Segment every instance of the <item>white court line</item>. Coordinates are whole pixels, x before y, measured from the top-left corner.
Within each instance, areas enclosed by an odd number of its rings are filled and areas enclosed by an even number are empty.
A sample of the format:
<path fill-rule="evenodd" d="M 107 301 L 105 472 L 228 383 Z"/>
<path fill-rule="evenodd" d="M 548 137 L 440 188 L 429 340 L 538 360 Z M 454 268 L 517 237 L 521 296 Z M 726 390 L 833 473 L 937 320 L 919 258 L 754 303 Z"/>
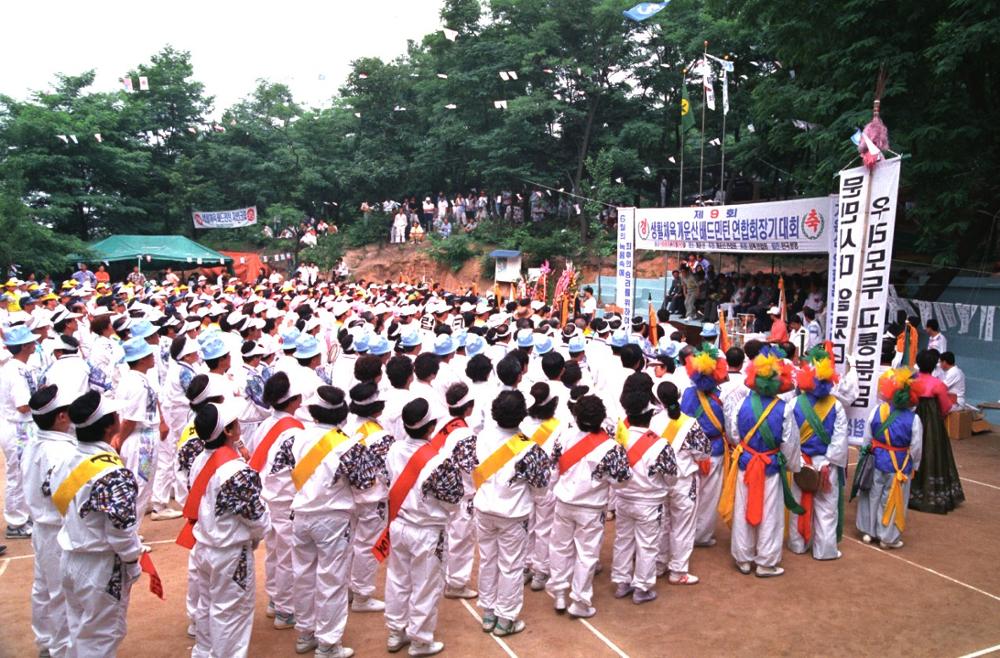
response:
<path fill-rule="evenodd" d="M 975 658 L 1000 651 L 1000 645 L 996 645 L 971 653 L 964 655 L 959 658 Z"/>
<path fill-rule="evenodd" d="M 31 559 L 35 558 L 33 553 L 29 553 L 29 554 L 17 556 L 13 556 L 5 559 L 7 562 L 15 560 Z"/>
<path fill-rule="evenodd" d="M 973 483 L 982 486 L 997 490 L 1000 490 L 1000 486 L 994 485 L 963 477 L 959 477 L 963 481 Z"/>
<path fill-rule="evenodd" d="M 846 538 L 864 547 L 878 552 L 888 557 L 899 560 L 903 562 L 966 588 L 988 597 L 1000 603 L 1000 596 L 991 593 L 927 567 L 923 566 L 899 556 L 890 551 L 881 549 L 873 545 L 869 545 L 859 540 L 847 536 Z"/>
<path fill-rule="evenodd" d="M 586 627 L 599 639 L 621 658 L 629 658 L 629 656 L 585 619 L 577 619 Z"/>
<path fill-rule="evenodd" d="M 518 658 L 518 657 L 504 640 L 490 633 L 489 635 L 504 651 L 510 658 Z M 481 621 L 481 618 L 472 606 L 465 599 L 461 599 L 461 603 L 475 619 Z"/>
<path fill-rule="evenodd" d="M 149 545 L 155 545 L 175 543 L 176 539 L 167 539 L 163 540 L 159 540 L 142 542 Z"/>
<path fill-rule="evenodd" d="M 1 560 L 0 561 L 0 576 L 2 576 L 6 571 L 10 561 L 10 558 L 6 558 Z"/>

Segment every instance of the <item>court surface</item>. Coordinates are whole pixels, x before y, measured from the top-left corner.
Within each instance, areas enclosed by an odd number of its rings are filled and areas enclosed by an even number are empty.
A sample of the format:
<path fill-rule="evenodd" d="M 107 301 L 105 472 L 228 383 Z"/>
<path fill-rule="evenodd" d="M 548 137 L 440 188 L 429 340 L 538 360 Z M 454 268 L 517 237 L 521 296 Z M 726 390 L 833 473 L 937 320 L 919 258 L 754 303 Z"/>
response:
<path fill-rule="evenodd" d="M 729 530 L 720 525 L 717 546 L 695 550 L 690 569 L 702 582 L 692 587 L 671 586 L 662 578 L 657 586 L 659 600 L 641 606 L 613 598 L 609 571 L 613 522 L 608 523 L 602 554 L 605 570 L 596 578 L 594 604 L 599 614 L 587 621 L 554 615 L 550 596 L 526 590 L 523 617 L 528 626 L 523 633 L 501 641 L 480 631 L 475 601 L 444 600 L 439 611 L 438 638 L 446 643 L 445 655 L 489 658 L 540 656 L 653 656 L 780 655 L 977 656 L 1000 650 L 1000 434 L 984 434 L 953 444 L 967 499 L 958 510 L 946 516 L 909 512 L 904 549 L 888 552 L 860 543 L 853 524 L 855 506 L 848 505 L 841 560 L 823 563 L 784 551 L 785 576 L 767 580 L 739 574 L 729 554 Z M 149 593 L 146 575 L 133 588 L 127 637 L 119 650 L 122 656 L 188 656 L 193 643 L 185 634 L 186 551 L 173 543 L 181 521 L 153 523 L 147 516 L 141 531 L 154 547 L 152 557 L 165 584 L 165 602 Z M 29 541 L 0 541 L 8 545 L 7 555 L 0 559 L 0 618 L 4 623 L 0 656 L 19 657 L 37 655 L 30 626 L 31 548 Z M 260 657 L 294 656 L 295 630 L 275 631 L 263 613 L 267 602 L 263 589 L 263 550 L 257 552 L 257 612 L 249 655 Z M 360 657 L 386 655 L 386 634 L 381 613 L 350 614 L 344 640 Z"/>

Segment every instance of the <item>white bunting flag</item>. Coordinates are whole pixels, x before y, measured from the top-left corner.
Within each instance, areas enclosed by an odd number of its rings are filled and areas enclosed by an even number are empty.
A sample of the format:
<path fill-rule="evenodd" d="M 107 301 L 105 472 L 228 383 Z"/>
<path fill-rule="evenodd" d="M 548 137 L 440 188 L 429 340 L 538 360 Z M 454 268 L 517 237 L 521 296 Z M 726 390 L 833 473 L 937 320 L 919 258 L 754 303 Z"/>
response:
<path fill-rule="evenodd" d="M 752 124 L 748 124 L 747 127 L 748 132 L 752 134 L 755 133 L 755 128 L 753 124 L 751 123 Z"/>
<path fill-rule="evenodd" d="M 724 115 L 727 115 L 729 111 L 728 76 L 728 70 L 723 66 L 722 79 L 722 88 L 723 110 Z"/>
<path fill-rule="evenodd" d="M 191 257 L 187 257 L 186 259 L 187 263 L 193 263 L 193 258 Z"/>
<path fill-rule="evenodd" d="M 935 302 L 935 313 L 942 326 L 942 331 L 946 331 L 949 330 L 957 325 L 957 321 L 953 304 L 944 302 Z"/>
<path fill-rule="evenodd" d="M 981 306 L 979 337 L 981 341 L 993 342 L 994 325 L 994 317 L 996 306 Z"/>
<path fill-rule="evenodd" d="M 69 135 L 70 140 L 75 144 L 79 144 L 78 139 L 76 135 L 70 134 L 72 135 Z"/>
<path fill-rule="evenodd" d="M 361 118 L 361 116 L 362 116 L 360 112 L 355 112 L 354 115 L 357 118 Z"/>
<path fill-rule="evenodd" d="M 203 259 L 199 257 L 196 262 L 197 262 L 198 265 L 202 265 L 203 263 Z"/>
<path fill-rule="evenodd" d="M 670 156 L 668 159 L 669 162 L 673 164 L 676 164 L 676 159 L 674 156 Z"/>
<path fill-rule="evenodd" d="M 453 42 L 456 41 L 458 35 L 458 31 L 450 29 L 443 26 L 441 30 L 446 39 Z"/>
<path fill-rule="evenodd" d="M 925 325 L 927 321 L 933 317 L 933 303 L 928 301 L 920 300 L 914 300 L 914 302 L 917 306 L 919 310 L 920 321 L 922 325 Z"/>
<path fill-rule="evenodd" d="M 192 134 L 197 134 L 197 128 L 193 126 L 189 126 L 188 129 L 188 131 Z"/>
<path fill-rule="evenodd" d="M 898 306 L 900 310 L 904 311 L 905 315 L 908 317 L 912 315 L 917 315 L 917 311 L 914 307 L 909 300 L 903 298 L 899 298 L 898 302 Z"/>
<path fill-rule="evenodd" d="M 134 91 L 133 84 L 131 77 L 125 77 L 121 79 L 124 89 L 127 93 L 131 93 Z"/>
<path fill-rule="evenodd" d="M 453 103 L 451 103 L 444 105 L 445 109 L 453 110 L 457 108 L 457 105 Z"/>
<path fill-rule="evenodd" d="M 510 76 L 511 80 L 515 80 L 514 81 L 518 80 L 518 75 L 516 71 L 508 71 L 508 75 Z"/>
<path fill-rule="evenodd" d="M 65 143 L 68 144 L 69 141 L 67 136 L 65 135 L 60 134 L 55 136 L 59 139 Z"/>
<path fill-rule="evenodd" d="M 499 76 L 502 80 L 507 81 L 510 79 L 508 72 L 504 71 L 499 71 Z"/>
<path fill-rule="evenodd" d="M 577 215 L 581 214 L 581 209 L 580 204 L 576 203 L 575 205 L 574 203 L 574 209 Z"/>
<path fill-rule="evenodd" d="M 862 137 L 867 147 L 868 152 L 878 158 L 881 156 L 881 151 L 867 135 L 863 134 L 862 133 Z"/>
<path fill-rule="evenodd" d="M 402 111 L 406 111 L 406 109 L 405 107 L 400 105 L 396 105 L 393 109 L 398 112 Z"/>
<path fill-rule="evenodd" d="M 236 126 L 237 124 L 237 122 L 235 118 L 233 118 L 232 120 L 231 118 L 230 125 L 232 126 Z"/>
<path fill-rule="evenodd" d="M 261 260 L 262 260 L 263 263 L 268 263 L 268 256 L 264 255 Z"/>
<path fill-rule="evenodd" d="M 615 182 L 619 184 L 623 184 L 623 180 L 621 177 L 617 177 L 615 180 Z"/>
<path fill-rule="evenodd" d="M 438 78 L 443 79 L 448 79 L 448 75 L 443 73 L 438 73 L 437 76 Z"/>
<path fill-rule="evenodd" d="M 139 82 L 139 89 L 143 91 L 149 91 L 149 84 L 148 77 L 144 76 L 139 76 L 138 80 Z"/>
<path fill-rule="evenodd" d="M 357 77 L 362 80 L 367 79 L 368 77 L 368 75 L 366 73 L 362 72 L 360 73 L 359 73 Z"/>
<path fill-rule="evenodd" d="M 721 145 L 721 141 L 718 137 L 709 141 L 709 144 L 713 146 L 719 146 Z"/>
<path fill-rule="evenodd" d="M 507 109 L 508 105 L 506 100 L 495 100 L 493 103 L 495 108 L 498 109 Z"/>
<path fill-rule="evenodd" d="M 710 67 L 706 62 L 703 68 L 703 79 L 704 101 L 707 108 L 714 111 L 716 108 L 715 102 L 714 89 L 710 77 L 711 74 Z"/>
<path fill-rule="evenodd" d="M 246 258 L 244 257 L 240 257 L 240 264 L 246 264 Z"/>
<path fill-rule="evenodd" d="M 102 143 L 103 142 L 102 135 L 99 133 L 95 133 L 94 135 L 95 139 L 98 143 Z"/>
<path fill-rule="evenodd" d="M 975 305 L 956 303 L 955 308 L 958 316 L 959 326 L 958 333 L 965 336 L 970 330 L 971 326 L 971 322 L 975 314 L 979 307 Z"/>
<path fill-rule="evenodd" d="M 651 170 L 650 167 L 646 166 L 645 165 L 643 169 L 646 174 L 649 175 L 651 174 Z"/>

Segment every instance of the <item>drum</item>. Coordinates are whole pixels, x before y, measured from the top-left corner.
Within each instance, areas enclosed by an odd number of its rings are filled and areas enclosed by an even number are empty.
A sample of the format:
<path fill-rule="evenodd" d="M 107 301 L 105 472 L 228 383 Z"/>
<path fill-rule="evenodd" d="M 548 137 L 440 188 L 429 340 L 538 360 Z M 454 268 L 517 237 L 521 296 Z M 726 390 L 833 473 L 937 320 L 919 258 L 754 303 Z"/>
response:
<path fill-rule="evenodd" d="M 800 490 L 807 493 L 815 493 L 820 489 L 821 483 L 821 473 L 809 466 L 803 465 L 801 470 L 793 475 L 793 480 Z"/>

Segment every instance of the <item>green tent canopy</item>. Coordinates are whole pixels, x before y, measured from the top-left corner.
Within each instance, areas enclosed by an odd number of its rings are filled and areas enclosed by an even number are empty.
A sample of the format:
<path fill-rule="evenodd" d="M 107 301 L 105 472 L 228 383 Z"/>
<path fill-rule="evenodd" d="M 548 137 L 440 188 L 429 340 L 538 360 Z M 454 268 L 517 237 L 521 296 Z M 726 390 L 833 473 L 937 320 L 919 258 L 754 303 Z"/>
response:
<path fill-rule="evenodd" d="M 197 243 L 183 236 L 175 235 L 114 235 L 89 245 L 88 261 L 96 263 L 130 262 L 135 265 L 141 260 L 141 267 L 161 267 L 166 265 L 183 264 L 215 266 L 233 263 L 231 258 Z M 77 256 L 71 260 L 80 260 Z"/>

